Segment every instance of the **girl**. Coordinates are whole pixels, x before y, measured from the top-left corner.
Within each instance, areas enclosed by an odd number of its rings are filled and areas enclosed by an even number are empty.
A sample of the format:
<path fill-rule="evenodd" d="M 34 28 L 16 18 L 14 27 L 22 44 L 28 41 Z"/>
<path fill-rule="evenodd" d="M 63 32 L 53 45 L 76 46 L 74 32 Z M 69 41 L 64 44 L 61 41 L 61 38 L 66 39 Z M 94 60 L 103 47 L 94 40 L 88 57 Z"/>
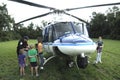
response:
<path fill-rule="evenodd" d="M 101 58 L 103 45 L 102 37 L 100 36 L 99 35 L 99 40 L 97 42 L 97 46 L 98 44 L 97 48 L 97 52 L 96 63 L 100 62 L 101 63 L 102 63 Z"/>
<path fill-rule="evenodd" d="M 24 53 L 24 48 L 22 49 L 20 49 L 20 54 L 18 55 L 18 59 L 20 70 L 20 76 L 26 75 L 25 74 L 25 72 L 24 67 L 25 69 L 26 59 Z"/>

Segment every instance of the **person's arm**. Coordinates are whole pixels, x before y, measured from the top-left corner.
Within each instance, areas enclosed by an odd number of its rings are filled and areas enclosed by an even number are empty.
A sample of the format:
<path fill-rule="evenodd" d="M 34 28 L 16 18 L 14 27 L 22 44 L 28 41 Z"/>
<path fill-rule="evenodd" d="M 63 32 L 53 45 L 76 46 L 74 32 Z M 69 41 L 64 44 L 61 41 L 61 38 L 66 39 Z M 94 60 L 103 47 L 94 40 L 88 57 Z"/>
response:
<path fill-rule="evenodd" d="M 24 57 L 24 61 L 26 65 L 26 57 Z"/>
<path fill-rule="evenodd" d="M 29 55 L 27 56 L 30 58 L 38 56 L 36 55 L 31 55 L 33 56 Z"/>
<path fill-rule="evenodd" d="M 28 53 L 28 57 L 30 58 L 34 56 L 31 56 L 29 50 Z"/>
<path fill-rule="evenodd" d="M 41 53 L 42 51 L 42 44 L 39 43 L 38 46 L 38 53 Z"/>
<path fill-rule="evenodd" d="M 35 55 L 31 56 L 29 55 L 30 58 L 37 56 Z"/>
<path fill-rule="evenodd" d="M 103 48 L 104 45 L 102 41 L 101 43 L 102 44 L 98 47 Z"/>
<path fill-rule="evenodd" d="M 101 47 L 102 47 L 103 49 L 104 45 L 103 43 Z"/>

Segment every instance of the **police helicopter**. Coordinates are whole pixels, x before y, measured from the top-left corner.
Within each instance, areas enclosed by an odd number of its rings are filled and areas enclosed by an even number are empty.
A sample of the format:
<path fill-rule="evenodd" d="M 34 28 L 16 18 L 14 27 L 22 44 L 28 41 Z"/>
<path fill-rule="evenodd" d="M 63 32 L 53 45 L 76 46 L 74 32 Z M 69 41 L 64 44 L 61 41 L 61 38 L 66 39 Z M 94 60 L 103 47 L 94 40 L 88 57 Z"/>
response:
<path fill-rule="evenodd" d="M 44 64 L 48 62 L 51 59 L 57 56 L 59 56 L 65 58 L 68 66 L 71 67 L 74 62 L 76 64 L 78 68 L 86 68 L 88 64 L 88 56 L 95 51 L 97 46 L 95 42 L 90 38 L 87 30 L 87 26 L 90 24 L 88 22 L 82 19 L 68 13 L 66 12 L 68 11 L 72 11 L 72 10 L 88 8 L 95 7 L 106 6 L 115 5 L 119 5 L 120 3 L 120 2 L 115 3 L 103 4 L 87 6 L 74 8 L 70 8 L 64 9 L 62 10 L 51 7 L 46 6 L 23 0 L 9 0 L 12 1 L 28 5 L 32 6 L 46 9 L 50 9 L 50 12 L 39 15 L 28 19 L 26 19 L 15 24 L 18 24 L 34 19 L 46 16 L 52 14 L 64 14 L 70 16 L 79 20 L 81 22 L 67 21 L 60 21 L 58 22 L 56 21 L 49 24 L 43 29 L 43 42 L 44 50 L 48 53 L 52 53 L 52 56 L 51 56 L 46 60 Z"/>

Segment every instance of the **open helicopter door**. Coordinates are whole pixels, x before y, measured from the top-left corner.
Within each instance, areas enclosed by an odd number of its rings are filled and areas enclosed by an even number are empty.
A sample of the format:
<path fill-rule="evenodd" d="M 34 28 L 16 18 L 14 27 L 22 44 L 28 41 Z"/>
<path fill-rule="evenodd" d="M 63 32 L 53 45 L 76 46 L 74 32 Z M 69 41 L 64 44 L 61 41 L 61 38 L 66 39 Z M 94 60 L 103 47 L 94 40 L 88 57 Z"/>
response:
<path fill-rule="evenodd" d="M 53 35 L 55 35 L 53 30 L 53 26 L 51 24 L 49 27 L 48 25 L 45 29 L 44 31 L 43 29 L 43 39 L 44 49 L 49 53 L 52 53 L 53 52 L 52 43 L 53 45 L 53 37 L 54 39 Z M 55 53 L 53 53 L 53 54 L 54 54 Z M 52 52 L 51 52 L 51 51 L 52 51 Z"/>

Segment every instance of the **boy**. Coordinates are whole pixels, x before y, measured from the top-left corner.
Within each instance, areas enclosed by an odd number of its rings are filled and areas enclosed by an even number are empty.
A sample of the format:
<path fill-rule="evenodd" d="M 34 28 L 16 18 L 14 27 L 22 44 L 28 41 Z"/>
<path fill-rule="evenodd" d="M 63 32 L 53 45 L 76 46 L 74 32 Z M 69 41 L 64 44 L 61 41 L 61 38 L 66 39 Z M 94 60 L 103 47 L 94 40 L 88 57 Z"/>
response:
<path fill-rule="evenodd" d="M 37 50 L 33 48 L 35 47 L 32 45 L 30 45 L 30 50 L 28 50 L 28 56 L 30 61 L 31 69 L 31 74 L 33 77 L 33 71 L 34 67 L 35 69 L 36 76 L 40 76 L 38 75 L 38 71 L 37 58 Z"/>

